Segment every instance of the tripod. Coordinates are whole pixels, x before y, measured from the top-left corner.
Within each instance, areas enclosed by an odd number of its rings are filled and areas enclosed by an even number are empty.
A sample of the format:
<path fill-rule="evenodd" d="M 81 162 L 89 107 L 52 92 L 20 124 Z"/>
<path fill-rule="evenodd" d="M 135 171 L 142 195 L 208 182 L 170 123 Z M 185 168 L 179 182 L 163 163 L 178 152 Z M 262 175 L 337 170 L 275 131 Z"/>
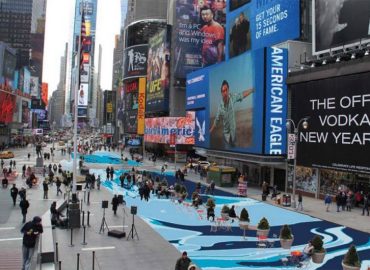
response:
<path fill-rule="evenodd" d="M 128 241 L 131 235 L 131 240 L 132 238 L 133 240 L 135 235 L 139 241 L 139 237 L 134 223 L 134 216 L 135 216 L 133 213 L 132 218 L 133 216 L 131 229 L 128 235 L 127 239 Z"/>
<path fill-rule="evenodd" d="M 101 224 L 99 233 L 103 232 L 104 234 L 105 228 L 109 231 L 109 230 L 105 217 L 105 209 L 104 207 L 103 212 L 102 222 Z"/>

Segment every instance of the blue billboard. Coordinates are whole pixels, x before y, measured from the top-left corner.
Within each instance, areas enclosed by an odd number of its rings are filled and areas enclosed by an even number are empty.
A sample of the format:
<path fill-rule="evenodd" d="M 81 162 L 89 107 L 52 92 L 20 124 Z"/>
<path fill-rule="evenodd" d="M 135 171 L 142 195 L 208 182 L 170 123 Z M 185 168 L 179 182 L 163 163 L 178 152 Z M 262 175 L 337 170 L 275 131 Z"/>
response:
<path fill-rule="evenodd" d="M 262 152 L 263 125 L 264 79 L 264 50 L 259 50 L 246 53 L 213 67 L 209 71 L 209 130 L 209 147 L 213 149 L 261 154 Z"/>
<path fill-rule="evenodd" d="M 208 69 L 205 68 L 191 73 L 187 76 L 186 85 L 186 110 L 190 110 L 202 108 L 207 108 L 209 99 L 209 82 Z"/>
<path fill-rule="evenodd" d="M 265 83 L 266 87 L 265 106 L 265 154 L 270 155 L 282 155 L 286 153 L 286 127 L 287 105 L 287 88 L 286 84 L 287 72 L 287 50 L 279 48 L 274 47 L 266 49 L 266 79 Z"/>
<path fill-rule="evenodd" d="M 250 49 L 254 50 L 266 47 L 291 39 L 295 39 L 299 37 L 300 33 L 300 0 L 281 0 L 267 1 L 257 0 L 249 3 L 227 14 L 226 35 L 226 51 L 229 58 L 236 56 Z"/>

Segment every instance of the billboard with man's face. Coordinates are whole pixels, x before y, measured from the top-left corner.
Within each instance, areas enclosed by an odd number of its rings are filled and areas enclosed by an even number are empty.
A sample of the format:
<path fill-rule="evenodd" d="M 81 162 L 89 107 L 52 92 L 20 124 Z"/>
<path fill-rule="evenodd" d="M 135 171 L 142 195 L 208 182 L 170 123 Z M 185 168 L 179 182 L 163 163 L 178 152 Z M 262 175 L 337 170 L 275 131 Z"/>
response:
<path fill-rule="evenodd" d="M 175 49 L 175 65 L 174 69 L 176 78 L 185 78 L 187 73 L 203 67 L 215 64 L 224 60 L 225 32 L 224 27 L 226 23 L 226 0 L 176 0 L 176 19 L 174 31 L 177 33 Z"/>
<path fill-rule="evenodd" d="M 343 48 L 344 45 L 353 44 L 364 44 L 369 42 L 370 38 L 370 1 L 364 0 L 338 0 L 334 1 L 330 0 L 314 0 L 313 5 L 313 19 L 312 23 L 313 27 L 313 54 L 319 54 L 337 48 Z"/>
<path fill-rule="evenodd" d="M 252 53 L 246 53 L 212 68 L 209 72 L 209 94 L 210 98 L 209 111 L 209 132 L 210 148 L 214 149 L 243 152 L 258 153 L 262 153 L 263 109 L 263 76 L 264 72 L 263 67 L 263 50 Z"/>

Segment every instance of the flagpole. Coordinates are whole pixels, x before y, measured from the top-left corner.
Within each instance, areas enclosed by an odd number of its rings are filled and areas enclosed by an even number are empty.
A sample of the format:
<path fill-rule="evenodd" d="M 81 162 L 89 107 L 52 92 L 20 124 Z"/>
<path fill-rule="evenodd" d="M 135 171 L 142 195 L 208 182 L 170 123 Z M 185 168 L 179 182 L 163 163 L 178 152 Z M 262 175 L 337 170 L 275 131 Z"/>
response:
<path fill-rule="evenodd" d="M 73 147 L 74 156 L 73 163 L 73 179 L 72 194 L 72 198 L 77 198 L 76 194 L 77 178 L 77 147 L 78 125 L 78 93 L 80 82 L 80 70 L 81 48 L 81 30 L 83 21 L 84 11 L 84 4 L 82 0 L 82 10 L 81 23 L 79 37 L 78 42 L 78 46 L 76 64 L 76 74 L 77 74 L 75 86 L 74 97 L 74 125 L 73 134 L 74 132 Z"/>

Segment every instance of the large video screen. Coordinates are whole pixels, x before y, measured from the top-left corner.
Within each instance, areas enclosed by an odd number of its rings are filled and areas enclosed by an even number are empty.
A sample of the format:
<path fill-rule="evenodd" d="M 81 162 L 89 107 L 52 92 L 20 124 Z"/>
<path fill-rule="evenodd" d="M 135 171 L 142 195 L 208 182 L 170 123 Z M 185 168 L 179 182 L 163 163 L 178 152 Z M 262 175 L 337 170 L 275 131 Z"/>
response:
<path fill-rule="evenodd" d="M 225 31 L 224 27 L 226 23 L 226 0 L 176 0 L 176 17 L 175 30 L 177 34 L 175 49 L 175 61 L 174 74 L 176 78 L 185 78 L 187 73 L 203 67 L 215 64 L 224 60 Z"/>
<path fill-rule="evenodd" d="M 329 49 L 341 48 L 345 45 L 352 44 L 365 44 L 365 40 L 370 41 L 370 1 L 364 0 L 314 0 L 314 13 L 312 17 L 313 19 L 313 53 L 318 54 L 331 50 Z"/>
<path fill-rule="evenodd" d="M 168 94 L 170 83 L 170 43 L 168 42 L 167 29 L 163 29 L 155 35 L 149 40 L 148 58 L 147 69 L 147 78 L 146 101 L 146 111 L 151 112 L 168 111 Z"/>
<path fill-rule="evenodd" d="M 145 118 L 145 133 L 144 138 L 145 142 L 149 142 L 165 144 L 169 144 L 170 140 L 171 134 L 176 134 L 176 144 L 185 144 L 194 145 L 194 135 L 195 125 L 194 121 L 195 117 L 195 112 L 186 111 L 186 117 L 172 117 L 150 118 Z"/>
<path fill-rule="evenodd" d="M 207 108 L 209 100 L 209 69 L 202 69 L 191 73 L 187 76 L 186 85 L 186 109 L 189 110 L 201 108 Z"/>
<path fill-rule="evenodd" d="M 264 53 L 262 49 L 253 53 L 246 53 L 214 67 L 209 72 L 209 79 L 210 113 L 209 118 L 210 148 L 222 150 L 256 153 L 262 153 L 262 140 L 263 104 L 263 63 Z"/>
<path fill-rule="evenodd" d="M 0 89 L 0 123 L 4 123 L 6 124 L 12 122 L 13 118 L 13 114 L 16 106 L 16 96 L 8 92 L 2 91 Z"/>
<path fill-rule="evenodd" d="M 138 45 L 130 47 L 129 47 L 124 50 L 123 63 L 124 63 L 123 68 L 123 78 L 125 79 L 135 77 L 141 77 L 146 76 L 147 72 L 147 61 L 148 45 Z"/>
<path fill-rule="evenodd" d="M 369 173 L 370 171 L 370 161 L 369 157 L 370 145 L 370 122 L 369 118 L 370 104 L 370 72 L 313 81 L 305 83 L 295 84 L 291 86 L 292 98 L 292 116 L 295 123 L 306 116 L 310 116 L 306 130 L 301 126 L 299 127 L 297 164 L 309 167 L 332 168 L 339 170 L 355 171 Z"/>

